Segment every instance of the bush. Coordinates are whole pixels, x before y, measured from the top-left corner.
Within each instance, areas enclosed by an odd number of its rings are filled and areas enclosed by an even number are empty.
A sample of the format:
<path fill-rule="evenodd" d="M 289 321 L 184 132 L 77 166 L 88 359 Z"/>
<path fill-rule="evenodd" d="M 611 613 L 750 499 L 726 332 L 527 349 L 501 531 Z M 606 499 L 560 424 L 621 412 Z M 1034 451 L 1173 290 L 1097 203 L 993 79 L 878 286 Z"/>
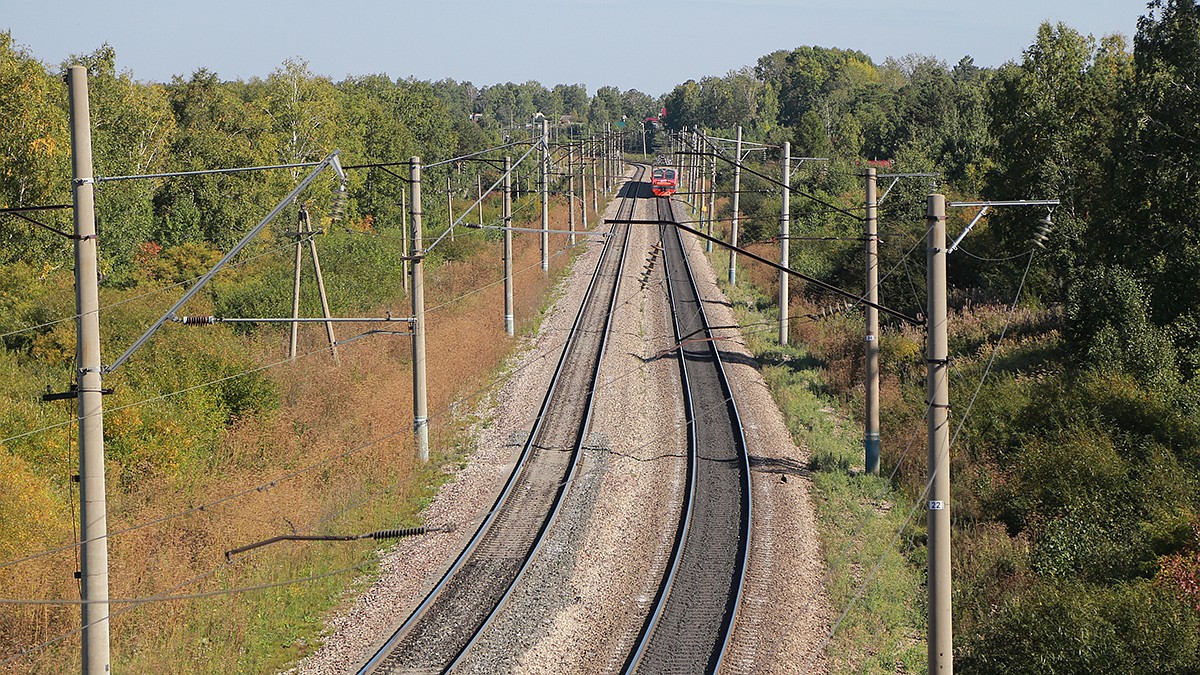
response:
<path fill-rule="evenodd" d="M 957 664 L 960 673 L 1086 675 L 1145 673 L 1164 675 L 1200 672 L 1200 614 L 1150 582 L 1138 582 L 1106 588 L 1079 583 L 1041 583 L 1027 587 L 998 608 L 993 616 L 961 644 Z"/>

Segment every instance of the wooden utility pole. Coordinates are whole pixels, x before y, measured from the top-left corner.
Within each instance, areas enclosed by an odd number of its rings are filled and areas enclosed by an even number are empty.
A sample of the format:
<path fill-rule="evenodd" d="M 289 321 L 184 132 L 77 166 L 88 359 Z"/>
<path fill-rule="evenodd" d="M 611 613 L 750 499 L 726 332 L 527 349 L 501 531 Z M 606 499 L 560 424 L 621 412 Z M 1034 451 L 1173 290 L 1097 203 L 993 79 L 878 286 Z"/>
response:
<path fill-rule="evenodd" d="M 866 473 L 878 476 L 881 446 L 879 392 L 880 388 L 879 339 L 878 297 L 877 169 L 869 166 L 866 173 L 866 220 L 865 224 L 866 272 L 865 290 L 868 303 L 864 308 L 866 321 L 865 352 L 865 429 L 864 440 Z"/>
<path fill-rule="evenodd" d="M 329 305 L 310 219 L 309 211 L 306 206 L 301 206 L 297 222 L 292 318 L 299 318 L 300 293 L 302 262 L 302 243 L 307 239 L 317 281 L 319 297 L 325 321 L 326 333 L 331 355 L 336 365 L 339 360 L 333 326 Z M 298 345 L 298 321 L 293 321 L 290 328 L 289 359 L 295 359 Z"/>
<path fill-rule="evenodd" d="M 503 252 L 505 307 L 505 326 L 506 334 L 511 338 L 515 333 L 515 320 L 513 290 L 512 250 L 512 181 L 511 176 L 512 160 L 511 156 L 506 156 L 504 162 L 503 221 Z"/>
<path fill-rule="evenodd" d="M 86 675 L 108 675 L 110 668 L 110 647 L 106 504 L 103 425 L 102 372 L 100 345 L 97 250 L 94 203 L 94 185 L 87 72 L 86 67 L 77 65 L 68 68 L 68 77 L 72 154 L 77 341 L 77 396 L 81 540 L 81 572 L 82 672 Z"/>
<path fill-rule="evenodd" d="M 423 266 L 424 259 L 421 196 L 421 161 L 419 156 L 413 156 L 410 161 L 411 197 L 413 274 L 412 283 L 413 335 L 412 347 L 413 351 L 412 361 L 414 384 L 414 431 L 418 461 L 422 463 L 429 462 L 429 444 L 426 375 L 426 327 L 424 307 Z"/>
<path fill-rule="evenodd" d="M 732 201 L 731 225 L 729 235 L 731 248 L 729 254 L 728 273 L 727 277 L 728 283 L 732 286 L 736 285 L 736 249 L 738 245 L 739 209 L 742 151 L 742 128 L 739 124 L 737 128 L 735 151 L 734 178 Z"/>
<path fill-rule="evenodd" d="M 948 359 L 946 280 L 946 203 L 943 194 L 930 194 L 927 203 L 927 219 L 930 223 L 927 248 L 927 395 L 930 407 L 927 416 L 929 490 L 927 503 L 928 673 L 949 675 L 953 670 L 952 609 L 951 601 L 952 587 L 951 578 L 949 428 Z"/>
<path fill-rule="evenodd" d="M 780 266 L 786 269 L 790 267 L 790 252 L 789 248 L 790 228 L 790 171 L 791 153 L 790 142 L 785 141 L 783 145 L 782 180 L 782 204 L 780 220 Z M 787 345 L 789 340 L 789 274 L 781 270 L 779 274 L 779 345 Z"/>

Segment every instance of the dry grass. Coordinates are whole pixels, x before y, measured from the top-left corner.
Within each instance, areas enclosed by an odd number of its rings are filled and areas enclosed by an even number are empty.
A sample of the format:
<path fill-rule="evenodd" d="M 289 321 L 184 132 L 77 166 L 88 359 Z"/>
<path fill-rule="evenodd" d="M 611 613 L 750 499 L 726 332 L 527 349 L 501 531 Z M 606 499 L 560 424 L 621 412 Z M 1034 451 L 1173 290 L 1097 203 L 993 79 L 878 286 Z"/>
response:
<path fill-rule="evenodd" d="M 188 467 L 180 480 L 145 481 L 127 492 L 110 494 L 108 530 L 114 532 L 250 489 L 249 495 L 162 523 L 110 538 L 110 597 L 119 598 L 187 594 L 302 577 L 373 560 L 371 545 L 282 544 L 242 556 L 227 566 L 224 550 L 292 531 L 350 533 L 417 524 L 420 509 L 444 476 L 438 468 L 419 467 L 413 458 L 410 342 L 402 336 L 375 336 L 342 346 L 340 367 L 322 353 L 271 371 L 281 393 L 282 409 L 229 427 L 203 467 Z M 354 575 L 340 575 L 327 581 L 206 599 L 142 604 L 112 619 L 114 670 L 130 672 L 168 672 L 180 666 L 211 672 L 259 671 L 276 667 L 312 648 L 324 612 L 334 605 Z M 468 401 L 486 387 L 519 339 L 505 337 L 499 244 L 490 243 L 468 260 L 447 263 L 428 274 L 426 283 L 428 379 L 432 464 L 441 465 L 462 455 L 465 421 L 450 414 L 458 402 Z M 516 315 L 519 335 L 535 327 L 559 272 L 569 263 L 570 255 L 552 255 L 550 276 L 540 270 L 539 236 L 521 233 L 514 238 Z M 78 626 L 77 607 L 0 607 L 0 660 Z M 73 578 L 75 552 L 71 551 L 0 570 L 0 588 L 5 596 L 78 598 Z M 77 635 L 14 662 L 10 672 L 65 672 L 79 669 Z M 278 360 L 287 346 L 279 332 L 246 343 L 263 362 Z M 301 351 L 318 349 L 324 337 L 319 326 L 302 332 Z M 566 227 L 565 207 L 552 208 L 552 227 Z M 393 311 L 407 305 L 397 278 Z M 565 247 L 565 237 L 551 237 L 551 247 Z M 281 479 L 307 466 L 316 468 Z"/>

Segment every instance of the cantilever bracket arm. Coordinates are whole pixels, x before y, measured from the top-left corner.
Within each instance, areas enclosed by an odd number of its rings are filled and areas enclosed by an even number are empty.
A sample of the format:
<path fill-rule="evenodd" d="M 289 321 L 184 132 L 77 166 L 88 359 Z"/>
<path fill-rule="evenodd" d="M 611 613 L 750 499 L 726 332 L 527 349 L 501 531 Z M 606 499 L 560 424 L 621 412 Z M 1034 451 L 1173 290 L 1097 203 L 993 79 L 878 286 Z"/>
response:
<path fill-rule="evenodd" d="M 675 221 L 655 219 L 606 219 L 604 223 L 670 225 L 731 250 L 745 256 L 833 293 L 852 300 L 856 303 L 866 305 L 914 325 L 924 325 L 924 322 L 893 309 L 870 301 L 865 298 L 815 278 L 785 267 L 742 248 L 735 246 Z"/>
<path fill-rule="evenodd" d="M 153 324 L 120 356 L 111 365 L 103 367 L 103 373 L 111 373 L 122 364 L 156 332 L 167 322 L 175 319 L 177 311 L 192 298 L 255 237 L 313 182 L 322 171 L 331 167 L 344 179 L 345 175 L 338 160 L 339 151 L 336 150 L 315 166 L 308 176 L 302 181 L 282 200 L 219 261 L 204 275 L 169 309 Z"/>

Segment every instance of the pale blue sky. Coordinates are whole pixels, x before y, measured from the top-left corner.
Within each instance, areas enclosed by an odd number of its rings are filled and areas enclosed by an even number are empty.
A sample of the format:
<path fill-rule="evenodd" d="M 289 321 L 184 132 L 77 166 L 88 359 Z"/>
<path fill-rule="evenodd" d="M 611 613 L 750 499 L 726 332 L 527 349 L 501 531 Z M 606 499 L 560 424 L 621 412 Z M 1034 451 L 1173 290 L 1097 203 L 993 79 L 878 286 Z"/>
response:
<path fill-rule="evenodd" d="M 438 0 L 282 1 L 260 0 L 119 0 L 101 3 L 69 3 L 75 10 L 62 9 L 67 3 L 0 0 L 0 27 L 44 62 L 56 65 L 71 54 L 90 52 L 107 41 L 117 50 L 118 66 L 141 80 L 162 81 L 206 67 L 227 79 L 266 76 L 288 57 L 303 57 L 313 71 L 333 78 L 374 73 L 433 80 L 448 77 L 478 85 L 536 80 L 544 84 L 581 83 L 591 92 L 604 84 L 659 95 L 684 81 L 752 65 L 763 53 L 805 45 L 859 49 L 878 62 L 912 53 L 935 55 L 951 64 L 970 54 L 979 65 L 994 66 L 1019 58 L 1043 20 L 1060 21 L 1085 34 L 1124 33 L 1131 41 L 1146 2 L 1138 0 L 682 0 Z"/>

